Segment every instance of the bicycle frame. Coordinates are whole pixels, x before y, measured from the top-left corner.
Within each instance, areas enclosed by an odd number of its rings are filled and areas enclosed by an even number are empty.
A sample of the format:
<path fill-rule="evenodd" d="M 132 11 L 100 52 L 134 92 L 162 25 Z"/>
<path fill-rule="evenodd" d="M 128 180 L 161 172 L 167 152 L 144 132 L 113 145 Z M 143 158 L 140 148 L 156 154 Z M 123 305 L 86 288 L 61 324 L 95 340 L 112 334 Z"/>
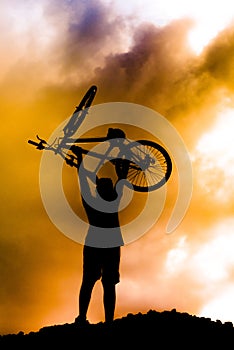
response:
<path fill-rule="evenodd" d="M 95 171 L 97 171 L 105 161 L 110 161 L 114 162 L 113 156 L 109 155 L 114 148 L 119 148 L 118 157 L 127 159 L 127 155 L 124 149 L 127 143 L 128 145 L 131 141 L 126 138 L 112 139 L 107 136 L 105 137 L 85 138 L 81 138 L 75 139 L 69 138 L 64 141 L 64 138 L 62 141 L 62 148 L 69 149 L 72 145 L 77 144 L 84 144 L 99 143 L 103 142 L 110 141 L 109 146 L 104 154 L 99 153 L 94 151 L 81 148 L 81 152 L 84 154 L 88 154 L 90 157 L 94 157 L 100 159 L 100 161 Z M 68 165 L 78 167 L 76 162 L 77 160 L 76 156 L 67 153 L 64 159 Z M 135 159 L 134 163 L 128 165 L 134 169 L 140 169 L 140 166 L 136 165 L 140 163 L 141 159 L 132 154 L 132 158 Z M 60 143 L 58 149 L 54 149 L 48 148 L 51 150 L 63 156 L 63 153 L 59 150 L 61 144 Z M 144 152 L 141 150 L 142 154 Z M 123 143 L 126 141 L 126 144 Z"/>
<path fill-rule="evenodd" d="M 96 171 L 106 162 L 109 161 L 114 165 L 116 170 L 118 166 L 115 159 L 127 159 L 129 162 L 129 170 L 127 178 L 133 186 L 134 190 L 142 192 L 146 192 L 154 190 L 164 185 L 168 180 L 171 174 L 172 168 L 172 162 L 170 156 L 163 146 L 149 140 L 143 140 L 133 141 L 126 138 L 124 132 L 120 129 L 115 129 L 109 128 L 107 136 L 103 137 L 85 138 L 80 138 L 76 139 L 72 137 L 78 129 L 86 116 L 97 91 L 97 88 L 94 84 L 86 93 L 80 103 L 75 110 L 68 122 L 63 129 L 64 136 L 56 139 L 50 145 L 38 136 L 39 143 L 28 139 L 28 143 L 35 145 L 38 150 L 49 150 L 61 156 L 66 162 L 70 166 L 78 167 L 78 160 L 76 155 L 71 149 L 72 145 L 81 144 L 100 143 L 110 141 L 109 147 L 105 150 L 104 154 L 99 153 L 94 150 L 81 149 L 83 153 L 99 159 Z M 119 149 L 118 154 L 113 157 L 110 151 L 116 147 Z"/>
<path fill-rule="evenodd" d="M 74 161 L 78 159 L 74 155 L 70 154 L 64 152 L 63 149 L 70 149 L 71 146 L 75 144 L 94 143 L 99 143 L 107 141 L 113 138 L 107 137 L 84 138 L 74 139 L 71 138 L 73 134 L 77 131 L 88 113 L 89 108 L 94 98 L 97 91 L 97 87 L 93 84 L 88 90 L 81 101 L 79 105 L 76 107 L 74 112 L 68 122 L 63 129 L 64 135 L 62 138 L 57 139 L 50 145 L 44 140 L 36 136 L 41 143 L 37 143 L 31 140 L 27 142 L 37 147 L 37 149 L 42 150 L 48 150 L 52 151 L 56 154 L 59 154 L 66 161 L 68 165 L 73 166 L 78 166 Z M 109 153 L 113 147 L 111 144 L 108 149 L 104 155 L 102 155 L 96 152 L 83 149 L 82 150 L 83 153 L 100 159 L 100 165 L 106 160 L 111 160 L 112 158 L 108 158 Z"/>
<path fill-rule="evenodd" d="M 119 149 L 118 154 L 119 158 L 128 159 L 129 154 L 128 156 L 124 149 L 131 141 L 127 138 L 114 139 L 107 136 L 103 137 L 87 138 L 82 138 L 74 139 L 65 137 L 61 138 L 57 146 L 55 146 L 56 140 L 49 146 L 46 141 L 36 137 L 40 140 L 40 144 L 37 148 L 41 150 L 48 150 L 52 151 L 56 154 L 58 154 L 65 160 L 68 165 L 76 167 L 78 166 L 77 159 L 75 155 L 67 153 L 65 155 L 63 149 L 69 150 L 73 144 L 84 144 L 99 143 L 103 142 L 110 141 L 110 145 L 109 146 L 104 154 L 99 153 L 94 151 L 81 148 L 82 154 L 88 154 L 90 157 L 94 157 L 100 159 L 100 161 L 95 171 L 97 171 L 105 161 L 112 161 L 113 165 L 115 162 L 112 155 L 110 157 L 110 153 L 115 147 Z M 132 153 L 131 156 L 132 160 L 129 164 L 129 167 L 138 171 L 141 167 L 140 165 L 137 165 L 142 163 L 142 158 L 137 156 Z M 38 145 L 32 141 L 30 141 L 31 144 Z M 143 155 L 144 152 L 141 149 L 140 151 Z M 126 141 L 126 144 L 123 142 Z M 121 140 L 121 142 L 118 141 Z"/>

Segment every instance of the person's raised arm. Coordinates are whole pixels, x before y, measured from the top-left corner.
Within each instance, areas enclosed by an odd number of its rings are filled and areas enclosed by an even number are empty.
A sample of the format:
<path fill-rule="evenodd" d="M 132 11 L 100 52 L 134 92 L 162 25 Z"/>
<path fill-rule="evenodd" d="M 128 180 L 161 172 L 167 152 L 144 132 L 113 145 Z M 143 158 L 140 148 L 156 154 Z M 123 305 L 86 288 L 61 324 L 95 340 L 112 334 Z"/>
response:
<path fill-rule="evenodd" d="M 74 145 L 71 147 L 71 151 L 76 155 L 77 161 L 77 169 L 80 185 L 80 187 L 82 196 L 83 198 L 84 194 L 92 196 L 92 194 L 90 188 L 90 181 L 94 183 L 95 185 L 96 178 L 97 178 L 95 174 L 92 172 L 86 169 L 85 168 L 82 162 L 83 158 L 83 150 L 81 147 Z"/>
<path fill-rule="evenodd" d="M 117 193 L 118 191 L 118 196 L 120 196 L 121 198 L 123 191 L 123 187 L 124 187 L 128 172 L 129 168 L 129 161 L 125 159 L 116 159 L 115 161 L 115 165 L 116 173 L 118 178 L 115 186 Z"/>
<path fill-rule="evenodd" d="M 70 149 L 75 155 L 77 159 L 77 170 L 79 171 L 80 166 L 83 159 L 83 149 L 81 147 L 74 145 L 72 145 Z"/>

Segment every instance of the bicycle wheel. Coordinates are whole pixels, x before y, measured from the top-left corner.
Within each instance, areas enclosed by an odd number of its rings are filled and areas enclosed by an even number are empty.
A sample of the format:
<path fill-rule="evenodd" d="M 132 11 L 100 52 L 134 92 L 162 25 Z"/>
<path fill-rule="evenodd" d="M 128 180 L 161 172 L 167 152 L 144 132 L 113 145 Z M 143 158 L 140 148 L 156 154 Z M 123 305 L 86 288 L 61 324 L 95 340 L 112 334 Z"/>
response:
<path fill-rule="evenodd" d="M 128 174 L 127 179 L 131 184 L 135 191 L 143 192 L 147 192 L 155 190 L 159 188 L 165 184 L 168 180 L 171 174 L 172 170 L 172 162 L 170 157 L 167 151 L 160 145 L 152 141 L 144 140 L 140 140 L 131 142 L 127 147 L 126 152 L 127 158 L 130 162 Z"/>
<path fill-rule="evenodd" d="M 88 112 L 88 108 L 90 107 L 93 100 L 95 96 L 97 91 L 97 87 L 94 85 L 92 85 L 85 94 L 80 103 L 76 108 L 74 112 L 66 125 L 63 130 L 66 137 L 69 137 L 73 135 L 77 130 L 83 121 L 85 117 Z"/>

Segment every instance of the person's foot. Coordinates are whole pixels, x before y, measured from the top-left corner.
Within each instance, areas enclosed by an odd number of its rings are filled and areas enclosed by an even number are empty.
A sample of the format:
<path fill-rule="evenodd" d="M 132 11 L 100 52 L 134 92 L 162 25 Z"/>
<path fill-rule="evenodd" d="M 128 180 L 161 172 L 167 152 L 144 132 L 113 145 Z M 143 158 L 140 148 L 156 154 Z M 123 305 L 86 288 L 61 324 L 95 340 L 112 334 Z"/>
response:
<path fill-rule="evenodd" d="M 105 326 L 107 327 L 111 327 L 112 326 L 114 321 L 112 320 L 106 320 L 104 323 Z"/>
<path fill-rule="evenodd" d="M 87 319 L 80 317 L 82 316 L 77 316 L 75 319 L 74 323 L 77 325 L 86 326 L 84 325 L 89 325 L 89 323 Z"/>

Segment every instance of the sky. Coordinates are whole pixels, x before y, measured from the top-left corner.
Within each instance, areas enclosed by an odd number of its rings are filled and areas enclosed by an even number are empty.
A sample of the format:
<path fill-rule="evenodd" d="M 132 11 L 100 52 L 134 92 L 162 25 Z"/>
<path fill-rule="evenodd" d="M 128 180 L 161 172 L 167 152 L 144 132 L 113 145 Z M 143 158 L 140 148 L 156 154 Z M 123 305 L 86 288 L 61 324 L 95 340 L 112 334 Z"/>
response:
<path fill-rule="evenodd" d="M 178 132 L 186 146 L 193 168 L 193 185 L 191 201 L 182 221 L 171 234 L 166 234 L 165 228 L 176 198 L 178 174 L 174 171 L 167 185 L 166 205 L 159 219 L 147 233 L 132 243 L 122 247 L 120 271 L 121 280 L 117 287 L 116 319 L 130 313 L 146 312 L 150 309 L 161 311 L 175 308 L 179 311 L 234 323 L 234 188 L 232 179 L 234 174 L 233 130 L 234 126 L 234 12 L 232 1 L 133 0 L 126 2 L 119 0 L 40 0 L 36 2 L 29 0 L 4 0 L 0 2 L 1 55 L 0 78 L 2 148 L 1 184 L 0 279 L 0 334 L 35 331 L 45 326 L 73 322 L 78 312 L 78 294 L 82 276 L 82 245 L 70 239 L 57 229 L 48 216 L 41 198 L 39 180 L 41 152 L 28 145 L 27 139 L 35 139 L 37 134 L 46 139 L 69 116 L 88 88 L 94 84 L 99 88 L 93 104 L 113 102 L 128 102 L 141 105 L 160 113 Z M 94 290 L 88 314 L 89 321 L 95 323 L 104 320 L 101 284 L 98 282 Z M 71 176 L 66 189 L 75 201 L 77 197 L 72 188 L 76 181 L 74 170 L 69 168 L 65 176 Z"/>

